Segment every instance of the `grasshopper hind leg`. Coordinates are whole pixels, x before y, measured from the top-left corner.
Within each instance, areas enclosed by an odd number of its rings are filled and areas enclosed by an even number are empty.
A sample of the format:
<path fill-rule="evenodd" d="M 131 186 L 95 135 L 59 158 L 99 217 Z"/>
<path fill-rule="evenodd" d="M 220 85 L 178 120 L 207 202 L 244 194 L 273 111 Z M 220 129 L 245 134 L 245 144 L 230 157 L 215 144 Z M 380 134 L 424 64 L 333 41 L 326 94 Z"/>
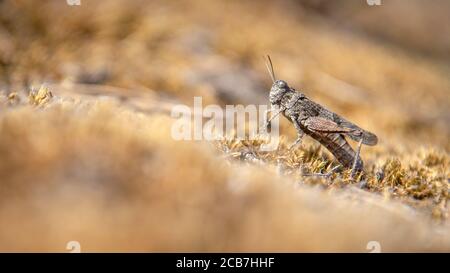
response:
<path fill-rule="evenodd" d="M 357 149 L 354 161 L 352 167 L 350 177 L 352 180 L 353 178 L 356 173 L 357 169 L 361 169 L 361 166 L 358 166 L 358 161 L 360 161 L 360 153 L 363 140 L 363 138 L 362 137 L 358 143 Z"/>

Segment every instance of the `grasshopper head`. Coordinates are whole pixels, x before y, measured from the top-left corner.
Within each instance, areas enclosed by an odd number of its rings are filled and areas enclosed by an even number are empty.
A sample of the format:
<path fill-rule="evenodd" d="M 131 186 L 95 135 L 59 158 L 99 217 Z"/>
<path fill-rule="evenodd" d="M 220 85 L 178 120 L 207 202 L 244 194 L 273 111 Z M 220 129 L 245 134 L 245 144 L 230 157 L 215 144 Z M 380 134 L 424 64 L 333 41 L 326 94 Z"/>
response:
<path fill-rule="evenodd" d="M 275 80 L 273 84 L 270 91 L 269 98 L 271 104 L 280 104 L 282 98 L 290 89 L 288 85 L 285 81 L 281 80 Z"/>

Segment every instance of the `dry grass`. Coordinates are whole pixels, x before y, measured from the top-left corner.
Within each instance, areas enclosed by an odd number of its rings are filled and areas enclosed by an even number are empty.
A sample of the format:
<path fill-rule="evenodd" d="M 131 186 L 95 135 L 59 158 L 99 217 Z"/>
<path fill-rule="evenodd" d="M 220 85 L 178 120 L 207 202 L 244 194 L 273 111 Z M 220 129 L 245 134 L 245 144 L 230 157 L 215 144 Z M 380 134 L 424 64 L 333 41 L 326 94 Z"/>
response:
<path fill-rule="evenodd" d="M 0 4 L 0 84 L 0 203 L 0 251 L 65 251 L 65 244 L 72 240 L 80 241 L 83 251 L 366 251 L 367 241 L 380 241 L 383 251 L 449 251 L 450 239 L 448 217 L 450 162 L 450 85 L 448 64 L 434 57 L 418 54 L 415 49 L 384 42 L 345 29 L 311 13 L 309 9 L 294 1 L 283 1 L 279 4 L 245 2 L 181 1 L 115 1 L 102 2 L 83 0 L 81 7 L 68 7 L 61 1 L 5 1 Z M 328 179 L 302 178 L 301 172 L 325 172 L 337 164 L 330 154 L 309 138 L 297 150 L 287 151 L 287 144 L 295 138 L 295 130 L 286 122 L 282 122 L 281 131 L 284 137 L 277 151 L 261 152 L 258 148 L 262 141 L 178 142 L 169 137 L 172 120 L 167 113 L 174 103 L 192 103 L 192 96 L 203 96 L 204 105 L 211 103 L 266 103 L 270 82 L 261 59 L 266 52 L 272 55 L 277 75 L 316 100 L 379 136 L 379 146 L 363 148 L 366 173 L 355 181 L 348 180 L 348 169 Z"/>

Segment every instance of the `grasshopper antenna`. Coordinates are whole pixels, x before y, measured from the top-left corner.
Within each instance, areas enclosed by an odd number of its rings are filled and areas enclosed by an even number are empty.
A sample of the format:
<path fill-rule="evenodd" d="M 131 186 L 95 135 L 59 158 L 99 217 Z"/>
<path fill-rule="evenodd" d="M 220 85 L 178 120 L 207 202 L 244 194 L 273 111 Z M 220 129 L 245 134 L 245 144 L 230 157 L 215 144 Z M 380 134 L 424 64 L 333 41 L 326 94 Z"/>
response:
<path fill-rule="evenodd" d="M 271 59 L 269 55 L 267 55 L 266 64 L 266 68 L 267 68 L 273 82 L 277 81 L 276 80 L 274 71 L 273 66 Z"/>

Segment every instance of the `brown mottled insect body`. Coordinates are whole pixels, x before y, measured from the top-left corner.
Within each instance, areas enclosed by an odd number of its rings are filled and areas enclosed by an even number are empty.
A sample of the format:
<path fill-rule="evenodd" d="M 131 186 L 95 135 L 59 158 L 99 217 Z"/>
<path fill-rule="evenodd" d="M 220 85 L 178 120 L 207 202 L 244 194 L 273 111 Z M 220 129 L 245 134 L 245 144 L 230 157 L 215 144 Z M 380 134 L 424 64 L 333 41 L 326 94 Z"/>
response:
<path fill-rule="evenodd" d="M 301 142 L 303 135 L 307 134 L 319 142 L 328 149 L 343 166 L 347 168 L 352 168 L 351 176 L 358 171 L 362 171 L 363 167 L 363 162 L 360 157 L 360 149 L 362 144 L 371 145 L 376 145 L 378 140 L 376 135 L 361 128 L 309 99 L 303 94 L 288 86 L 286 82 L 282 80 L 276 80 L 271 61 L 268 55 L 267 66 L 273 82 L 270 92 L 269 99 L 272 107 L 278 106 L 279 110 L 272 118 L 281 113 L 295 125 L 298 135 L 298 137 L 293 146 Z M 346 141 L 345 135 L 358 142 L 358 147 L 356 152 Z M 266 125 L 270 125 L 270 119 Z"/>
<path fill-rule="evenodd" d="M 341 164 L 346 168 L 352 168 L 356 156 L 356 152 L 352 148 L 346 140 L 341 134 L 335 133 L 321 134 L 311 131 L 307 133 L 309 135 L 319 142 L 329 150 L 339 162 Z M 355 167 L 355 171 L 363 171 L 363 162 L 359 156 Z"/>

